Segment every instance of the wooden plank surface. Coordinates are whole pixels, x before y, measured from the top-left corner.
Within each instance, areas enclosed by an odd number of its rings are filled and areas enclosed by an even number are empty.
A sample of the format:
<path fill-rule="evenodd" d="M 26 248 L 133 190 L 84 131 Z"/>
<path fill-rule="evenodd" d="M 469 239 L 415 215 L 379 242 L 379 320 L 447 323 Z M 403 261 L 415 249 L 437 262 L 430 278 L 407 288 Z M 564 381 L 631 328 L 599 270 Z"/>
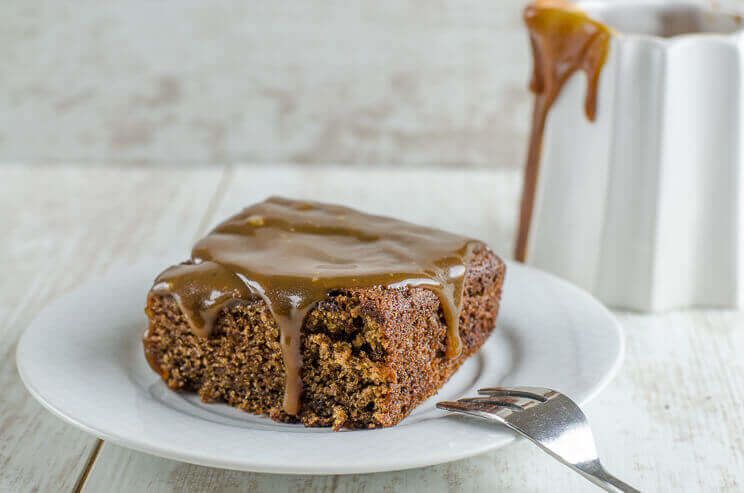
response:
<path fill-rule="evenodd" d="M 23 388 L 15 368 L 15 348 L 18 337 L 34 316 L 47 302 L 105 269 L 112 261 L 133 259 L 140 255 L 169 248 L 172 243 L 187 245 L 194 237 L 198 223 L 193 219 L 202 217 L 223 173 L 220 169 L 183 173 L 141 169 L 124 171 L 118 169 L 82 170 L 78 168 L 31 168 L 10 166 L 0 169 L 0 231 L 4 232 L 0 246 L 0 390 L 0 491 L 69 491 L 73 489 L 96 445 L 96 439 L 66 424 L 43 409 Z"/>
<path fill-rule="evenodd" d="M 593 427 L 602 458 L 611 471 L 644 491 L 691 492 L 741 491 L 744 486 L 744 414 L 741 397 L 744 393 L 744 364 L 740 355 L 744 347 L 744 314 L 737 312 L 706 312 L 698 311 L 654 316 L 619 314 L 627 333 L 628 346 L 625 365 L 611 385 L 585 408 Z M 113 477 L 114 491 L 142 491 L 159 492 L 216 490 L 221 491 L 413 491 L 417 492 L 484 491 L 544 492 L 557 491 L 597 491 L 594 487 L 528 443 L 523 441 L 494 452 L 443 465 L 400 472 L 329 477 L 289 476 L 236 472 L 191 465 L 150 456 L 106 444 L 88 484 L 90 491 L 104 491 Z"/>
<path fill-rule="evenodd" d="M 188 244 L 208 227 L 244 205 L 273 193 L 343 202 L 376 212 L 391 214 L 482 237 L 500 251 L 510 252 L 519 184 L 516 173 L 479 171 L 398 171 L 387 168 L 351 172 L 336 168 L 306 170 L 290 167 L 252 167 L 216 172 L 194 171 L 173 174 L 136 170 L 53 171 L 45 168 L 0 170 L 0 207 L 13 213 L 0 215 L 0 226 L 8 237 L 0 246 L 0 265 L 6 274 L 0 282 L 0 318 L 2 325 L 0 376 L 5 394 L 0 402 L 0 491 L 71 489 L 76 483 L 95 441 L 45 412 L 20 387 L 12 354 L 18 335 L 45 302 L 104 269 L 115 258 L 133 259 L 146 253 L 172 251 L 174 246 L 188 250 Z M 660 315 L 618 314 L 627 332 L 626 364 L 609 387 L 585 408 L 594 428 L 600 452 L 610 471 L 647 491 L 741 491 L 744 487 L 744 358 L 744 313 L 733 311 L 686 311 Z M 526 442 L 520 442 L 503 449 L 469 459 L 433 467 L 389 473 L 322 477 L 244 473 L 190 465 L 135 452 L 107 443 L 103 445 L 85 485 L 87 491 L 506 491 L 596 491 L 586 482 Z M 91 264 L 76 263 L 76 252 L 82 252 Z"/>

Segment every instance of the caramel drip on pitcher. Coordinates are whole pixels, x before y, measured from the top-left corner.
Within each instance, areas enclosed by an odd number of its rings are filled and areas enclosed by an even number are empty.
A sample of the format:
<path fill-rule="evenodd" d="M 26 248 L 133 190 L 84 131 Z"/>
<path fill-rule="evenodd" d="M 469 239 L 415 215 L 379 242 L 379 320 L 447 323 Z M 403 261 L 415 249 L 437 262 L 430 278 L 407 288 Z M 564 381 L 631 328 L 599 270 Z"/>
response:
<path fill-rule="evenodd" d="M 527 256 L 529 235 L 538 181 L 544 131 L 548 114 L 565 84 L 575 72 L 581 70 L 586 74 L 588 83 L 584 106 L 587 118 L 591 121 L 595 120 L 597 108 L 597 97 L 600 74 L 608 55 L 611 32 L 609 27 L 593 19 L 570 2 L 563 0 L 539 0 L 527 6 L 524 12 L 524 20 L 528 29 L 533 56 L 533 73 L 529 88 L 534 94 L 532 124 L 525 171 L 515 256 L 518 261 L 525 261 Z"/>
<path fill-rule="evenodd" d="M 455 358 L 461 354 L 462 346 L 459 334 L 459 324 L 466 264 L 477 242 L 468 238 L 384 217 L 365 214 L 345 207 L 274 197 L 248 208 L 219 225 L 195 245 L 189 262 L 171 267 L 159 275 L 151 290 L 151 295 L 170 295 L 176 300 L 194 335 L 208 338 L 224 307 L 261 298 L 266 303 L 280 331 L 280 343 L 285 370 L 284 411 L 291 416 L 299 414 L 302 392 L 302 359 L 301 334 L 305 315 L 334 290 L 382 286 L 390 288 L 421 287 L 437 294 L 447 327 L 446 358 Z"/>

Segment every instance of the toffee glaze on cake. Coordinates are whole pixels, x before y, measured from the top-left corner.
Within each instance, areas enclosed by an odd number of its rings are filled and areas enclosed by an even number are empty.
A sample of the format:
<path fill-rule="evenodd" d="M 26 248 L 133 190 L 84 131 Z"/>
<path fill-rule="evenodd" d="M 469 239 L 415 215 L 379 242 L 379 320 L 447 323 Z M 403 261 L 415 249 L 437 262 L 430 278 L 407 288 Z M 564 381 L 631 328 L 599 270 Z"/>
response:
<path fill-rule="evenodd" d="M 607 58 L 612 31 L 608 26 L 593 19 L 568 0 L 538 0 L 525 7 L 524 20 L 528 29 L 533 57 L 533 71 L 530 88 L 534 95 L 532 122 L 524 180 L 515 256 L 518 261 L 525 261 L 527 256 L 530 225 L 534 207 L 540 164 L 543 136 L 548 115 L 564 85 L 574 73 L 580 70 L 586 73 L 588 85 L 585 100 L 585 112 L 588 119 L 593 122 L 596 117 L 598 88 L 601 71 Z"/>
<path fill-rule="evenodd" d="M 299 413 L 302 382 L 301 331 L 305 314 L 335 289 L 381 286 L 392 288 L 409 286 L 429 289 L 438 296 L 447 328 L 446 358 L 456 358 L 463 351 L 458 328 L 463 295 L 463 282 L 467 262 L 479 241 L 453 234 L 385 217 L 366 214 L 341 206 L 273 197 L 248 208 L 219 225 L 193 247 L 190 262 L 170 267 L 157 277 L 149 295 L 172 295 L 185 317 L 194 335 L 208 337 L 219 314 L 225 307 L 257 298 L 264 299 L 280 330 L 280 341 L 286 374 L 283 410 L 291 416 Z"/>

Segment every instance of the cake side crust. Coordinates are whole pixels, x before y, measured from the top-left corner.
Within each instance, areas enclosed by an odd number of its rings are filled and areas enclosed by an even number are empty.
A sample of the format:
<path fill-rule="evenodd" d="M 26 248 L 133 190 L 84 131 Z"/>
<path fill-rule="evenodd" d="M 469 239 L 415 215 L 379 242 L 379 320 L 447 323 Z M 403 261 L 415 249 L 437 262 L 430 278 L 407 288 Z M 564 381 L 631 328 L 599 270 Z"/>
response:
<path fill-rule="evenodd" d="M 145 351 L 151 364 L 172 390 L 197 391 L 205 402 L 221 401 L 255 414 L 265 414 L 278 421 L 301 422 L 307 426 L 326 426 L 356 428 L 391 426 L 399 422 L 421 402 L 435 393 L 467 358 L 478 350 L 494 327 L 505 273 L 504 263 L 485 246 L 477 249 L 467 267 L 460 323 L 463 352 L 458 358 L 445 358 L 446 325 L 437 295 L 424 288 L 371 288 L 333 291 L 308 314 L 303 326 L 302 349 L 303 364 L 302 377 L 304 389 L 301 410 L 297 416 L 289 416 L 281 409 L 285 375 L 279 342 L 279 330 L 266 304 L 258 299 L 225 308 L 218 318 L 213 333 L 207 338 L 194 336 L 173 298 L 166 295 L 150 297 L 146 311 L 151 324 L 144 339 Z"/>

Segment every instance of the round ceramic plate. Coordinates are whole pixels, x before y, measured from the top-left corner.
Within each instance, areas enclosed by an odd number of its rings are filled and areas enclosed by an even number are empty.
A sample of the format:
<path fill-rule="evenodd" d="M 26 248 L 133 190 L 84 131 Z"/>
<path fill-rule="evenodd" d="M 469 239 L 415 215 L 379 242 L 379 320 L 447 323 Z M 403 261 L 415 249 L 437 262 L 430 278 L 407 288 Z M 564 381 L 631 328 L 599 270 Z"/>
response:
<path fill-rule="evenodd" d="M 460 459 L 500 447 L 514 441 L 514 435 L 502 427 L 451 415 L 435 409 L 436 401 L 475 395 L 478 388 L 497 385 L 529 385 L 556 388 L 584 404 L 606 385 L 620 365 L 624 344 L 620 327 L 611 314 L 588 294 L 557 278 L 522 265 L 510 263 L 497 328 L 478 354 L 470 358 L 442 389 L 397 426 L 385 429 L 335 432 L 273 422 L 220 404 L 202 404 L 195 395 L 171 392 L 149 368 L 144 358 L 140 339 L 145 323 L 143 308 L 147 292 L 155 275 L 172 261 L 161 258 L 113 268 L 105 276 L 70 293 L 44 308 L 22 336 L 17 351 L 18 370 L 27 388 L 47 409 L 70 423 L 105 440 L 148 453 L 202 465 L 263 472 L 325 474 L 358 473 L 414 468 Z"/>

